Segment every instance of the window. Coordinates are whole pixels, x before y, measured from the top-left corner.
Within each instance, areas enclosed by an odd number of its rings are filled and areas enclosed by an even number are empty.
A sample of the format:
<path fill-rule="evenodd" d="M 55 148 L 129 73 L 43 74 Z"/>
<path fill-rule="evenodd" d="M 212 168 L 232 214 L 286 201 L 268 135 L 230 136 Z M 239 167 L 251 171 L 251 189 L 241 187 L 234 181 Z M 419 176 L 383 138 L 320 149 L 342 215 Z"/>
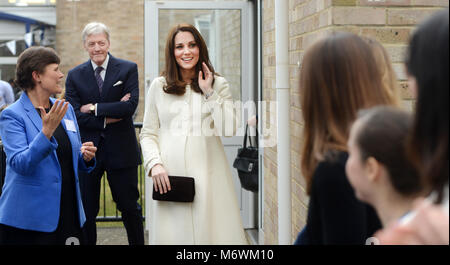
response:
<path fill-rule="evenodd" d="M 207 45 L 210 58 L 212 65 L 217 67 L 216 55 L 216 51 L 215 49 L 216 45 L 215 40 L 216 36 L 215 35 L 215 29 L 213 28 L 215 24 L 214 21 L 214 13 L 210 14 L 197 16 L 194 20 L 195 20 L 195 26 L 199 31 L 204 39 Z"/>
<path fill-rule="evenodd" d="M 0 6 L 55 6 L 56 4 L 56 0 L 0 0 Z"/>

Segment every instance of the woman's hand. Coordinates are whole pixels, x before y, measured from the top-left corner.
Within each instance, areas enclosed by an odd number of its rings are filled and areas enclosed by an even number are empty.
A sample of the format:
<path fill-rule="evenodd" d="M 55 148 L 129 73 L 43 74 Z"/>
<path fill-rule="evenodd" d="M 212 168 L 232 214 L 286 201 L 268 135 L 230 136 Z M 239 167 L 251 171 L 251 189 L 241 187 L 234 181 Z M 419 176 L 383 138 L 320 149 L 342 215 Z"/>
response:
<path fill-rule="evenodd" d="M 95 156 L 96 150 L 97 152 L 97 147 L 94 146 L 93 142 L 87 142 L 83 143 L 81 148 L 81 152 L 83 156 L 83 158 L 86 162 L 90 162 Z"/>
<path fill-rule="evenodd" d="M 212 84 L 214 79 L 213 74 L 209 69 L 206 64 L 203 61 L 202 68 L 204 70 L 199 72 L 198 82 L 199 86 L 202 91 L 204 95 L 210 94 L 212 91 Z M 203 73 L 205 73 L 205 78 L 203 78 Z"/>
<path fill-rule="evenodd" d="M 57 99 L 54 104 L 50 110 L 49 113 L 46 113 L 45 109 L 41 106 L 38 107 L 40 111 L 41 116 L 43 125 L 42 131 L 45 136 L 49 139 L 51 138 L 54 132 L 59 125 L 61 121 L 65 115 L 68 109 L 68 103 L 63 99 L 61 100 Z"/>
<path fill-rule="evenodd" d="M 164 167 L 160 164 L 156 164 L 151 170 L 150 174 L 153 180 L 153 184 L 156 191 L 158 192 L 158 191 L 162 194 L 166 193 L 171 190 L 170 182 L 168 176 L 168 174 Z"/>

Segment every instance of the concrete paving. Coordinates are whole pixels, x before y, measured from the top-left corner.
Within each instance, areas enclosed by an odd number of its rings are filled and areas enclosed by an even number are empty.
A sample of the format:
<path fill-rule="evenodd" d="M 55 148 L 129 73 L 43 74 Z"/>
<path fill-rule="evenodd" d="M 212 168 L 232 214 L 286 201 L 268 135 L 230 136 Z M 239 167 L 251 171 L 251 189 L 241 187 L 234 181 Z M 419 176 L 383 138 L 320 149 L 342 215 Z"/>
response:
<path fill-rule="evenodd" d="M 126 231 L 124 227 L 98 227 L 97 230 L 97 245 L 128 245 L 128 241 Z M 148 244 L 148 237 L 146 232 L 145 235 L 145 243 Z"/>
<path fill-rule="evenodd" d="M 127 235 L 124 227 L 97 227 L 97 245 L 128 245 Z M 253 239 L 252 241 L 250 234 L 253 233 L 257 233 L 257 230 L 246 230 L 246 234 L 249 244 L 253 245 L 257 244 Z M 145 244 L 148 245 L 148 234 L 149 233 L 145 232 Z"/>

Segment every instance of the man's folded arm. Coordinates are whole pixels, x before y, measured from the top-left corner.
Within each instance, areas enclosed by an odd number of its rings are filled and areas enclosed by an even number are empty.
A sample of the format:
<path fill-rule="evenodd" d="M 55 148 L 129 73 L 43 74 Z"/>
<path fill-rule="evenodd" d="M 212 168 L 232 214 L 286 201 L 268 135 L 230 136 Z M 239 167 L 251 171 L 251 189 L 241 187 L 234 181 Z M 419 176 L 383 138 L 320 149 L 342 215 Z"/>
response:
<path fill-rule="evenodd" d="M 127 79 L 124 84 L 125 92 L 123 96 L 129 93 L 130 97 L 128 101 L 123 101 L 103 103 L 97 103 L 96 117 L 125 118 L 129 117 L 133 115 L 137 107 L 139 100 L 139 89 L 138 74 L 137 65 L 134 65 L 130 70 L 129 75 Z"/>
<path fill-rule="evenodd" d="M 81 105 L 80 100 L 77 89 L 74 86 L 70 73 L 68 74 L 66 81 L 66 91 L 65 96 L 72 106 L 75 112 L 79 126 L 91 129 L 104 129 L 104 118 L 100 117 L 96 117 L 93 115 L 80 112 Z"/>

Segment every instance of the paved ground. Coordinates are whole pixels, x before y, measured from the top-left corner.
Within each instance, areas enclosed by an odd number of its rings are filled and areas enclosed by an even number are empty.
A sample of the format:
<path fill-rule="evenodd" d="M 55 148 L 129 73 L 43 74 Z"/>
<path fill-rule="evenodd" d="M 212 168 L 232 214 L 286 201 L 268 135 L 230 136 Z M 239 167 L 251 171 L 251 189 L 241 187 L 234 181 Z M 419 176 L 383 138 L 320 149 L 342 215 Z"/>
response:
<path fill-rule="evenodd" d="M 97 244 L 100 245 L 128 245 L 128 242 L 126 232 L 124 227 L 98 227 L 97 230 Z M 250 242 L 250 244 L 254 243 L 249 237 L 248 233 L 246 233 L 248 241 Z M 146 232 L 145 235 L 145 243 L 148 244 L 148 236 Z"/>
<path fill-rule="evenodd" d="M 98 227 L 97 230 L 97 244 L 100 245 L 128 245 L 128 242 L 125 228 L 123 227 Z M 148 244 L 148 237 L 146 232 L 145 235 L 145 243 Z"/>

